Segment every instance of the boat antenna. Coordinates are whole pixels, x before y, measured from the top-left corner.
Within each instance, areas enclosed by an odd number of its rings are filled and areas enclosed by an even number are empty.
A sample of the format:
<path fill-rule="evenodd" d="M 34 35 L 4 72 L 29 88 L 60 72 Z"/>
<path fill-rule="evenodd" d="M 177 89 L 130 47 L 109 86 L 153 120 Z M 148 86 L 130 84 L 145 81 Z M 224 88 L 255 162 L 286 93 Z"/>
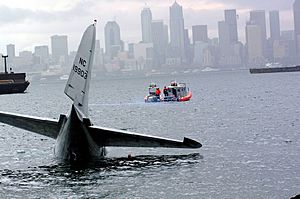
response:
<path fill-rule="evenodd" d="M 7 71 L 7 61 L 8 55 L 2 55 L 2 57 L 4 60 L 5 74 L 9 73 Z"/>

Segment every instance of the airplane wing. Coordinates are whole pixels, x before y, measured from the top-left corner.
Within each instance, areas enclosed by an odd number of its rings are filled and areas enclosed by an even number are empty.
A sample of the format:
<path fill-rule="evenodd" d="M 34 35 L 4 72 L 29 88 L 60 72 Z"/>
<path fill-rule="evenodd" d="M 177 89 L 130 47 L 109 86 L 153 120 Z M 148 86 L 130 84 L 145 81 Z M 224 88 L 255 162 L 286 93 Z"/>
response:
<path fill-rule="evenodd" d="M 106 146 L 129 147 L 154 147 L 177 148 L 199 148 L 203 146 L 200 143 L 192 139 L 186 138 L 182 141 L 175 140 L 158 137 L 139 134 L 126 131 L 113 129 L 94 126 L 90 126 L 88 129 L 91 136 L 96 143 L 100 146 Z"/>
<path fill-rule="evenodd" d="M 15 114 L 4 112 L 0 112 L 0 122 L 13 126 L 26 130 L 42 135 L 52 138 L 56 139 L 58 135 L 60 128 L 62 124 L 65 120 L 66 115 L 61 115 L 59 120 L 49 119 L 37 117 L 27 116 L 25 115 Z"/>

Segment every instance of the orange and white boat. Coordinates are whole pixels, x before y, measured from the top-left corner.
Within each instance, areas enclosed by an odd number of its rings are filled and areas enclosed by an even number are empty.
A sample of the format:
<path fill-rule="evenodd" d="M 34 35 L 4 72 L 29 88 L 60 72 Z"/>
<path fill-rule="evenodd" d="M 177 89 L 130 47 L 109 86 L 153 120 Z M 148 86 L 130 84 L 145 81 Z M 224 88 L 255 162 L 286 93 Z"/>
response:
<path fill-rule="evenodd" d="M 186 85 L 186 83 L 177 83 L 176 81 L 172 81 L 169 86 L 164 87 L 163 91 L 164 97 L 162 101 L 180 101 L 178 102 L 189 101 L 192 97 L 192 93 Z"/>

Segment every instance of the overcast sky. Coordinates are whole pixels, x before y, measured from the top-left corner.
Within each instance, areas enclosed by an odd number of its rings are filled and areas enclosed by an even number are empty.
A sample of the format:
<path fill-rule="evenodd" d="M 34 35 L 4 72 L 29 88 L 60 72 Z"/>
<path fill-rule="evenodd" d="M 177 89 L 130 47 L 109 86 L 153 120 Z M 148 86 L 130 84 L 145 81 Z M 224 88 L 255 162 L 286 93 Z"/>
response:
<path fill-rule="evenodd" d="M 33 50 L 36 45 L 50 45 L 50 36 L 57 34 L 68 35 L 69 46 L 69 50 L 76 50 L 83 32 L 86 27 L 93 22 L 94 19 L 98 19 L 97 28 L 97 37 L 101 42 L 101 47 L 103 47 L 104 35 L 103 30 L 106 22 L 114 19 L 119 23 L 121 30 L 121 37 L 126 43 L 131 42 L 137 42 L 141 40 L 140 19 L 140 11 L 146 5 L 151 8 L 153 19 L 163 19 L 166 24 L 169 24 L 169 7 L 175 0 L 150 0 L 146 1 L 138 0 L 0 0 L 0 53 L 6 54 L 6 45 L 12 43 L 16 45 L 17 52 L 25 50 Z M 293 18 L 292 5 L 295 0 L 192 0 L 177 0 L 183 7 L 185 22 L 185 27 L 191 29 L 191 25 L 208 24 L 209 37 L 217 37 L 217 22 L 224 19 L 224 9 L 236 9 L 239 16 L 238 24 L 239 32 L 239 37 L 243 41 L 245 37 L 245 24 L 249 16 L 249 10 L 263 9 L 267 11 L 274 10 L 279 10 L 281 19 L 281 30 L 288 30 L 293 29 Z M 268 23 L 268 13 L 267 16 L 267 25 Z"/>

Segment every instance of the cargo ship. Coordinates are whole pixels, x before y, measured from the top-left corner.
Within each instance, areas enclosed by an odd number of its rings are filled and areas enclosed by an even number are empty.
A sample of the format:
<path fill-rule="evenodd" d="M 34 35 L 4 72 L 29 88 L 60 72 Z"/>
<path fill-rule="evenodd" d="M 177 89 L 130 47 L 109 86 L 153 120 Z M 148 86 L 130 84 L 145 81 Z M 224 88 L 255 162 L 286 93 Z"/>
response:
<path fill-rule="evenodd" d="M 30 83 L 28 83 L 30 82 L 26 80 L 25 81 L 26 75 L 25 73 L 14 73 L 10 68 L 10 72 L 8 73 L 7 69 L 7 65 L 6 60 L 8 56 L 6 55 L 7 56 L 2 55 L 2 57 L 4 60 L 4 72 L 0 73 L 0 94 L 22 93 L 26 90 Z"/>
<path fill-rule="evenodd" d="M 251 74 L 269 73 L 273 73 L 288 72 L 300 72 L 300 64 L 299 66 L 283 67 L 277 67 L 261 68 L 251 68 L 250 71 Z"/>

